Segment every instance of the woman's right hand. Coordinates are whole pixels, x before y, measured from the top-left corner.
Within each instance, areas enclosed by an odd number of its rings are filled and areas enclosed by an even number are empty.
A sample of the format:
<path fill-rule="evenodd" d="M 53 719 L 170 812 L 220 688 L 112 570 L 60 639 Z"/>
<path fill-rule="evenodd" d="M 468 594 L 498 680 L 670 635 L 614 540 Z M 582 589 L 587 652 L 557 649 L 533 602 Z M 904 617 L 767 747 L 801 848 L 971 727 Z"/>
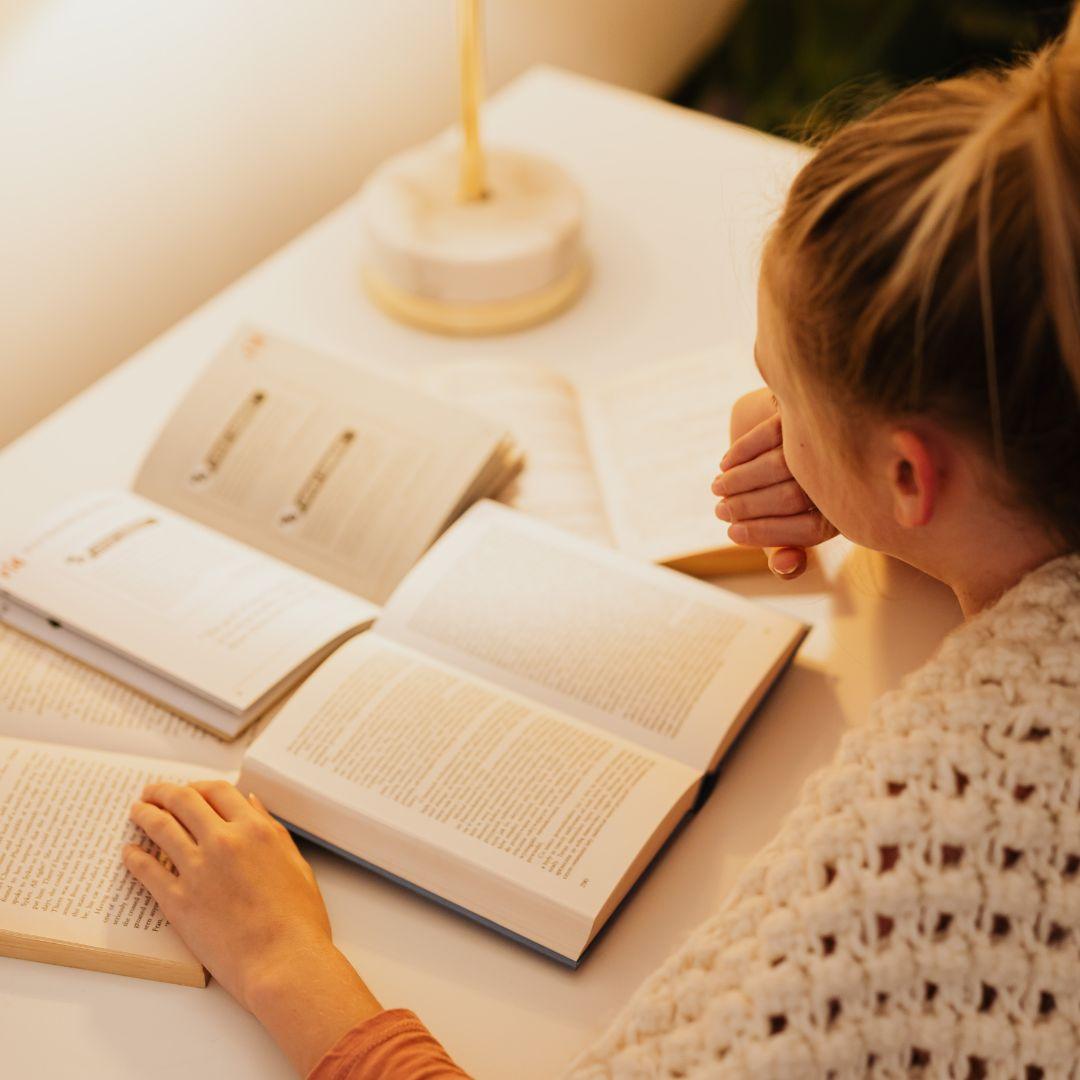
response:
<path fill-rule="evenodd" d="M 772 572 L 788 581 L 799 576 L 806 567 L 806 549 L 837 535 L 837 531 L 820 513 L 795 480 L 787 466 L 783 451 L 781 419 L 771 392 L 766 388 L 743 396 L 733 408 L 731 424 L 732 443 L 720 464 L 721 472 L 712 483 L 712 492 L 720 498 L 715 510 L 717 517 L 730 523 L 729 536 L 734 542 L 766 549 Z"/>
<path fill-rule="evenodd" d="M 122 853 L 125 866 L 146 887 L 185 943 L 238 1002 L 255 1014 L 304 1077 L 344 1034 L 382 1009 L 344 955 L 333 944 L 328 916 L 314 874 L 289 835 L 254 796 L 246 798 L 233 786 L 222 781 L 201 781 L 186 786 L 163 782 L 150 784 L 131 808 L 131 818 L 168 858 L 172 870 L 139 845 L 128 844 Z"/>

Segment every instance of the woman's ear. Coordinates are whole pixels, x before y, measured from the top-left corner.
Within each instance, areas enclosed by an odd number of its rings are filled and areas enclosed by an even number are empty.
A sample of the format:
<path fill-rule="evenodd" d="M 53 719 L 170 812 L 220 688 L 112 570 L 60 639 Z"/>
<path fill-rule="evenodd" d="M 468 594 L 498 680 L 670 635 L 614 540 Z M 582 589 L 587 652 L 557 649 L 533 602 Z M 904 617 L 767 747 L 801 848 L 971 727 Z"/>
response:
<path fill-rule="evenodd" d="M 937 507 L 939 475 L 938 453 L 933 443 L 924 436 L 908 428 L 893 429 L 890 435 L 889 476 L 895 521 L 903 528 L 912 528 L 927 525 L 931 520 Z"/>

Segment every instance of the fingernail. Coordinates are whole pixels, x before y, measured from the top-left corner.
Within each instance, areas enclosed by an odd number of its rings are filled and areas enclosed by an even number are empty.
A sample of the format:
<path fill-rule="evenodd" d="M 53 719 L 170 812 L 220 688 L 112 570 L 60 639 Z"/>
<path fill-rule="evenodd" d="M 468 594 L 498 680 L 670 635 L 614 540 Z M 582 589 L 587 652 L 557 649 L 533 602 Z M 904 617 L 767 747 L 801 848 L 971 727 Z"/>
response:
<path fill-rule="evenodd" d="M 719 496 L 723 495 L 724 483 L 723 477 L 716 477 L 712 483 L 711 488 L 713 494 Z"/>
<path fill-rule="evenodd" d="M 796 552 L 790 551 L 781 551 L 774 556 L 770 563 L 770 568 L 776 573 L 782 576 L 788 576 L 794 573 L 799 569 L 801 562 L 800 556 Z"/>
<path fill-rule="evenodd" d="M 747 526 L 740 524 L 734 524 L 728 530 L 728 535 L 731 540 L 736 543 L 745 543 L 747 539 Z"/>
<path fill-rule="evenodd" d="M 726 454 L 721 460 L 719 466 L 720 470 L 723 471 L 729 467 L 730 463 L 730 454 Z"/>
<path fill-rule="evenodd" d="M 733 520 L 730 508 L 726 502 L 722 500 L 716 505 L 715 513 L 718 518 L 729 523 Z"/>

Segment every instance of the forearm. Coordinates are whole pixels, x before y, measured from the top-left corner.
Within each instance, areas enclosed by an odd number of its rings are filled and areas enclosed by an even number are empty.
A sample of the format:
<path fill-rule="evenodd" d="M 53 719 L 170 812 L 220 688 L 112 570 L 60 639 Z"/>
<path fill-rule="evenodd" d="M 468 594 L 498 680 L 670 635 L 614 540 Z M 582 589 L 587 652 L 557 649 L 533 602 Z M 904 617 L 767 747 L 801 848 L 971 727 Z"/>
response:
<path fill-rule="evenodd" d="M 333 945 L 327 913 L 312 870 L 285 829 L 253 794 L 246 799 L 234 786 L 218 780 L 186 785 L 151 783 L 132 807 L 132 818 L 172 861 L 176 874 L 135 843 L 124 847 L 124 864 L 157 900 L 172 925 L 219 983 L 255 1016 L 302 1076 L 342 1077 L 427 1079 L 464 1076 L 416 1016 L 402 1009 L 385 1012 L 344 955 Z"/>
<path fill-rule="evenodd" d="M 450 1057 L 444 1048 L 415 1014 L 406 1009 L 391 1009 L 382 1011 L 346 1033 L 323 1058 L 309 1076 L 307 1080 L 469 1080 L 468 1076 Z"/>
<path fill-rule="evenodd" d="M 381 1011 L 381 1006 L 347 959 L 335 947 L 313 947 L 296 951 L 288 960 L 259 975 L 248 995 L 249 1007 L 302 1077 L 307 1076 L 323 1057 L 346 1033 Z"/>

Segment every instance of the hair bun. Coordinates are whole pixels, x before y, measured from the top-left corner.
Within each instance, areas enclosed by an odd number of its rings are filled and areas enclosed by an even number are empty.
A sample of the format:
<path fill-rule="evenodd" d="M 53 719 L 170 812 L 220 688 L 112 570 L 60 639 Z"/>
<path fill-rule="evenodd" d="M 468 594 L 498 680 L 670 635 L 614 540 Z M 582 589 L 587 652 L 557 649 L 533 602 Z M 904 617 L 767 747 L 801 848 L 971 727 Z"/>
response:
<path fill-rule="evenodd" d="M 796 177 L 762 266 L 769 288 L 778 289 L 798 363 L 816 376 L 833 398 L 881 416 L 927 415 L 976 439 L 1006 482 L 1007 501 L 1025 506 L 1076 550 L 1080 546 L 1080 327 L 1080 5 L 1073 8 L 1065 33 L 1056 42 L 1010 65 L 910 88 L 829 138 Z"/>

